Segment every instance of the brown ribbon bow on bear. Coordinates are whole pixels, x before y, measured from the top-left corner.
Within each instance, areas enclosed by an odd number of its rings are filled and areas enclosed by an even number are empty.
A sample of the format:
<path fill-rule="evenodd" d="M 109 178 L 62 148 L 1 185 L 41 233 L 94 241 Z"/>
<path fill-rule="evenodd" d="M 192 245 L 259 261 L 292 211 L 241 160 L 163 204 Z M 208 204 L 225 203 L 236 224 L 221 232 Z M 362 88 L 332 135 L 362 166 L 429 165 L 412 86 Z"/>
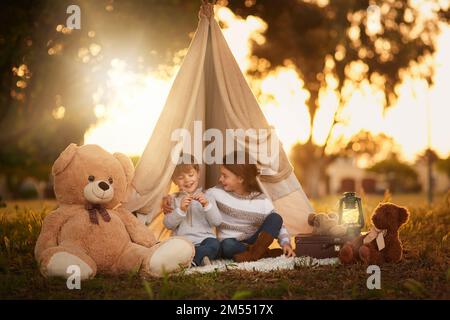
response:
<path fill-rule="evenodd" d="M 105 208 L 100 204 L 96 204 L 88 203 L 86 205 L 86 209 L 88 210 L 91 223 L 99 225 L 98 219 L 96 213 L 97 210 L 102 217 L 105 222 L 110 222 L 111 218 L 109 214 Z"/>
<path fill-rule="evenodd" d="M 385 243 L 384 238 L 387 234 L 387 230 L 385 229 L 379 229 L 374 226 L 373 225 L 370 231 L 365 237 L 363 241 L 364 244 L 367 244 L 376 239 L 377 246 L 379 251 L 383 250 L 385 247 Z"/>

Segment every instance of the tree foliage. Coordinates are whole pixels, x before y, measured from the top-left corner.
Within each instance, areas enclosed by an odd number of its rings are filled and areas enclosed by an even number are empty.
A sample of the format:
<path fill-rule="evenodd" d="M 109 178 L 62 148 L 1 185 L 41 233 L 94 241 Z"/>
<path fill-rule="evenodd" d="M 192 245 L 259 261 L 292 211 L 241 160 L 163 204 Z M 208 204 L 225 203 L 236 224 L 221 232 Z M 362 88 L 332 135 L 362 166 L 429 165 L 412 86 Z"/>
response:
<path fill-rule="evenodd" d="M 105 81 L 112 59 L 121 56 L 141 56 L 148 67 L 155 68 L 160 64 L 171 62 L 175 52 L 187 47 L 189 43 L 189 32 L 195 30 L 199 5 L 197 1 L 170 0 L 166 1 L 147 0 L 123 1 L 102 1 L 26 0 L 0 2 L 0 126 L 2 130 L 0 137 L 0 173 L 15 181 L 28 175 L 47 180 L 51 165 L 61 151 L 71 142 L 82 144 L 86 130 L 97 122 L 94 112 L 93 94 L 99 81 Z M 68 15 L 65 10 L 73 3 L 81 8 L 81 30 L 70 30 L 65 26 Z M 134 71 L 145 66 L 133 60 L 130 66 Z"/>
<path fill-rule="evenodd" d="M 280 66 L 293 65 L 304 80 L 304 86 L 310 95 L 307 103 L 309 110 L 312 129 L 319 106 L 318 100 L 321 89 L 328 88 L 336 91 L 339 101 L 324 144 L 319 146 L 313 146 L 312 132 L 304 147 L 296 146 L 292 151 L 293 164 L 300 166 L 294 169 L 303 178 L 302 182 L 310 196 L 317 196 L 319 181 L 310 181 L 324 178 L 326 167 L 332 160 L 325 150 L 332 135 L 334 126 L 342 121 L 341 112 L 353 92 L 363 84 L 369 84 L 384 93 L 384 108 L 390 107 L 396 100 L 399 92 L 395 89 L 402 81 L 405 74 L 411 73 L 431 84 L 433 80 L 432 56 L 436 48 L 435 38 L 439 33 L 441 21 L 449 22 L 449 14 L 435 1 L 432 14 L 427 19 L 410 1 L 390 0 L 332 0 L 326 1 L 310 0 L 306 1 L 288 0 L 281 1 L 261 0 L 246 1 L 228 0 L 229 6 L 240 16 L 256 15 L 268 23 L 268 28 L 264 35 L 266 39 L 264 44 L 253 43 L 253 54 L 269 62 L 270 67 L 266 70 L 254 69 L 255 74 L 270 72 Z M 298 152 L 309 152 L 304 156 L 299 155 Z M 379 13 L 379 19 L 373 19 Z M 302 161 L 296 161 L 303 157 Z"/>
<path fill-rule="evenodd" d="M 394 155 L 389 158 L 381 161 L 377 163 L 368 169 L 369 171 L 377 173 L 383 175 L 388 183 L 390 192 L 415 192 L 420 191 L 420 185 L 418 181 L 418 174 L 412 167 L 405 163 L 399 160 L 397 156 Z"/>
<path fill-rule="evenodd" d="M 268 28 L 265 34 L 266 42 L 261 45 L 254 43 L 253 54 L 270 62 L 270 70 L 287 63 L 293 63 L 304 79 L 305 87 L 311 95 L 308 102 L 312 125 L 318 106 L 318 97 L 320 89 L 328 86 L 326 74 L 331 73 L 338 80 L 336 89 L 341 99 L 341 104 L 345 103 L 344 87 L 350 82 L 357 86 L 365 81 L 380 88 L 385 94 L 387 108 L 397 99 L 396 86 L 402 81 L 400 72 L 410 70 L 412 65 L 423 63 L 433 54 L 436 48 L 435 38 L 439 33 L 439 21 L 449 21 L 448 14 L 435 3 L 435 16 L 426 20 L 409 1 L 391 0 L 381 0 L 375 1 L 363 0 L 351 1 L 347 0 L 309 1 L 286 0 L 282 1 L 260 0 L 248 1 L 228 0 L 229 6 L 238 14 L 244 16 L 255 15 L 267 22 Z M 370 31 L 372 23 L 371 4 L 378 5 L 380 15 L 378 32 Z M 430 65 L 420 76 L 431 83 L 433 79 L 433 69 Z M 351 69 L 357 62 L 361 68 L 352 75 Z"/>

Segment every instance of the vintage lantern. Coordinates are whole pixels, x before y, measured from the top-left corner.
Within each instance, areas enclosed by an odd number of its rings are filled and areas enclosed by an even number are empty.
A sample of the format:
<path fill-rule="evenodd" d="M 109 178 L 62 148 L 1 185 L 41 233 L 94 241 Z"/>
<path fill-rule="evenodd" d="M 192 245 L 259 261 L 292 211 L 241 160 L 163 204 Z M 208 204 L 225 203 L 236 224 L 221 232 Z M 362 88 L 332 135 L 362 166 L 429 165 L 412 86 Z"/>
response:
<path fill-rule="evenodd" d="M 347 226 L 347 235 L 351 237 L 356 236 L 360 234 L 361 230 L 364 226 L 364 216 L 362 207 L 361 198 L 357 197 L 355 192 L 345 192 L 339 203 L 339 224 L 343 224 Z"/>

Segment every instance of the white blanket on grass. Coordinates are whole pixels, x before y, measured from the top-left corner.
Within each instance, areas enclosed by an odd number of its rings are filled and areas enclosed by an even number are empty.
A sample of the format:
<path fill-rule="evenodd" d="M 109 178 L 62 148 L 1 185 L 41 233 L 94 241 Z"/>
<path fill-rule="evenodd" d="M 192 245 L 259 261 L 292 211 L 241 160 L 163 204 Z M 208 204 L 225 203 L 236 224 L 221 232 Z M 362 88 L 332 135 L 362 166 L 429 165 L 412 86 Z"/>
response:
<path fill-rule="evenodd" d="M 284 256 L 273 258 L 266 258 L 251 262 L 245 262 L 237 263 L 232 260 L 214 260 L 211 265 L 191 268 L 185 270 L 185 274 L 201 273 L 218 272 L 222 272 L 230 270 L 242 270 L 249 271 L 268 272 L 280 270 L 292 270 L 297 267 L 311 267 L 325 265 L 334 265 L 339 263 L 339 258 L 334 258 L 318 259 L 310 257 L 294 257 L 288 258 Z"/>

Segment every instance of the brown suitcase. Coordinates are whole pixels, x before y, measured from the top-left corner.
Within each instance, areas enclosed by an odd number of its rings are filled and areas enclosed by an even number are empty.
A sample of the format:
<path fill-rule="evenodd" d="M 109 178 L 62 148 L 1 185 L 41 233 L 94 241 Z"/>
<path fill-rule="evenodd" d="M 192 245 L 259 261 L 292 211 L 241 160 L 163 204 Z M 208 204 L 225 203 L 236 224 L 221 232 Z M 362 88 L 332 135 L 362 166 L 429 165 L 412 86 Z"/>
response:
<path fill-rule="evenodd" d="M 297 256 L 308 256 L 319 259 L 326 258 L 330 258 L 337 257 L 341 248 L 350 238 L 346 236 L 342 237 L 326 236 L 321 235 L 303 234 L 298 234 L 295 238 L 295 252 Z"/>

